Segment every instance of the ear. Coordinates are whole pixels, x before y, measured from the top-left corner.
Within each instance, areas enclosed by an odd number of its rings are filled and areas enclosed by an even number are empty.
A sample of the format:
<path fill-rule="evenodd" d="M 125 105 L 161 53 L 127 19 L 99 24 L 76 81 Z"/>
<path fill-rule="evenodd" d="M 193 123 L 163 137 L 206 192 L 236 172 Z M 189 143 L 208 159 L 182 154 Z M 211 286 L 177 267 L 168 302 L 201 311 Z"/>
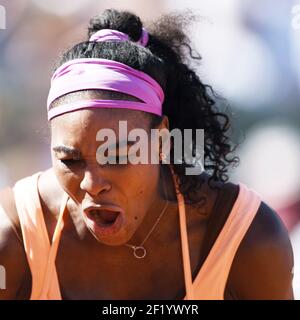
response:
<path fill-rule="evenodd" d="M 165 134 L 163 135 L 162 135 L 159 143 L 159 147 L 160 159 L 162 161 L 167 161 L 167 160 L 169 156 L 169 151 L 167 155 L 163 152 L 167 152 L 163 150 L 162 145 L 163 141 L 165 141 L 170 138 Z M 168 117 L 164 115 L 161 122 L 157 128 L 160 130 L 165 129 L 168 131 L 169 131 L 169 121 Z M 172 141 L 170 141 L 170 151 L 172 148 Z"/>
<path fill-rule="evenodd" d="M 160 129 L 161 129 L 165 128 L 169 130 L 169 120 L 167 116 L 165 115 L 162 116 L 162 121 L 160 123 L 157 128 Z"/>

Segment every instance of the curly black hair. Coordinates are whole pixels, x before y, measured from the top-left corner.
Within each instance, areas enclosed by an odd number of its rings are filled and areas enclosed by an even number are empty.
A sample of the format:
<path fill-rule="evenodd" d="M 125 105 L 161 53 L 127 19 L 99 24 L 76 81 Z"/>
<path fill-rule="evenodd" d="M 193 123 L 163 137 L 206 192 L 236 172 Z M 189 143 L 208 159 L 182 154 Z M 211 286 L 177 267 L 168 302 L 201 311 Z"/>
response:
<path fill-rule="evenodd" d="M 218 96 L 210 86 L 202 82 L 193 67 L 193 62 L 201 61 L 201 56 L 192 48 L 190 40 L 185 31 L 186 26 L 196 18 L 191 12 L 166 14 L 146 27 L 149 34 L 149 40 L 146 48 L 135 43 L 141 37 L 143 25 L 139 17 L 130 12 L 107 9 L 102 13 L 92 18 L 88 28 L 88 38 L 100 29 L 113 29 L 126 33 L 132 41 L 116 42 L 111 41 L 103 42 L 96 42 L 84 41 L 77 44 L 62 54 L 56 64 L 55 69 L 69 60 L 80 58 L 103 58 L 117 61 L 148 74 L 156 80 L 164 90 L 165 98 L 163 105 L 163 114 L 169 118 L 169 130 L 177 128 L 183 133 L 183 129 L 204 129 L 204 164 L 205 170 L 210 176 L 208 180 L 209 186 L 212 181 L 228 182 L 228 169 L 230 165 L 236 166 L 239 162 L 239 158 L 233 154 L 237 146 L 230 141 L 228 132 L 231 127 L 228 115 L 217 107 Z M 170 160 L 179 179 L 179 187 L 187 202 L 194 203 L 193 196 L 201 185 L 203 181 L 196 175 L 186 175 L 186 169 L 191 166 L 182 155 L 182 163 L 174 162 L 173 151 L 171 147 Z M 161 117 L 148 113 L 151 128 L 155 128 L 161 121 Z M 110 92 L 110 96 L 117 99 L 122 97 L 126 99 L 125 94 Z M 192 146 L 192 155 L 197 154 L 197 147 L 195 137 L 193 137 Z M 61 103 L 67 96 L 62 96 L 52 103 L 51 108 Z M 97 96 L 97 90 L 84 90 L 77 93 L 81 95 L 88 91 L 93 95 Z"/>

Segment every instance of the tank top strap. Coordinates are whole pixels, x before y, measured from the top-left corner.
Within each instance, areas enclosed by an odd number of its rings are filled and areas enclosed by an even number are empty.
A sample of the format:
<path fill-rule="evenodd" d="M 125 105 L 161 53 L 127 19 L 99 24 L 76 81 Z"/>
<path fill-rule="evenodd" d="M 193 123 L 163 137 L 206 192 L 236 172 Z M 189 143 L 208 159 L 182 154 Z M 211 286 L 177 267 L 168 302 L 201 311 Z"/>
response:
<path fill-rule="evenodd" d="M 194 300 L 194 296 L 192 278 L 189 248 L 187 230 L 186 218 L 185 205 L 184 198 L 179 189 L 179 185 L 177 180 L 177 176 L 174 171 L 174 170 L 171 164 L 170 167 L 175 187 L 178 204 L 179 214 L 180 231 L 181 241 L 181 245 L 183 261 L 184 277 L 186 294 L 185 299 L 188 300 Z"/>
<path fill-rule="evenodd" d="M 242 183 L 239 183 L 239 192 L 236 200 L 224 225 L 201 268 L 193 284 L 195 297 L 198 300 L 223 300 L 225 288 L 232 263 L 239 246 L 251 224 L 261 204 L 261 198 L 259 194 L 252 190 Z"/>
<path fill-rule="evenodd" d="M 226 182 L 221 188 L 217 188 L 217 196 L 214 204 L 208 218 L 206 229 L 201 247 L 199 262 L 196 271 L 197 273 L 192 278 L 196 278 L 197 274 L 207 257 L 222 229 L 225 224 L 228 217 L 238 196 L 240 188 L 238 184 L 234 184 L 230 182 Z"/>
<path fill-rule="evenodd" d="M 35 174 L 17 181 L 13 188 L 14 196 L 22 233 L 24 246 L 32 277 L 31 300 L 61 299 L 57 275 L 56 268 L 53 268 L 59 239 L 63 224 L 62 221 L 62 214 L 60 214 L 58 223 L 53 237 L 52 246 L 49 239 L 42 209 L 38 189 L 38 181 L 41 171 Z M 64 212 L 66 202 L 63 200 L 61 212 Z M 52 280 L 48 280 L 50 277 Z"/>
<path fill-rule="evenodd" d="M 42 291 L 45 274 L 46 266 L 50 249 L 50 245 L 46 227 L 42 211 L 38 197 L 37 181 L 40 174 L 39 172 L 31 176 L 24 178 L 16 182 L 13 188 L 14 196 L 22 233 L 24 246 L 31 273 L 32 282 L 31 299 L 38 299 Z"/>
<path fill-rule="evenodd" d="M 55 263 L 59 244 L 61 236 L 62 231 L 64 226 L 64 214 L 66 210 L 67 204 L 69 197 L 65 192 L 63 198 L 61 205 L 57 223 L 53 236 L 45 273 L 45 278 L 43 288 L 42 296 L 47 296 L 47 300 L 60 300 L 62 299 L 60 291 L 59 284 L 56 267 Z"/>

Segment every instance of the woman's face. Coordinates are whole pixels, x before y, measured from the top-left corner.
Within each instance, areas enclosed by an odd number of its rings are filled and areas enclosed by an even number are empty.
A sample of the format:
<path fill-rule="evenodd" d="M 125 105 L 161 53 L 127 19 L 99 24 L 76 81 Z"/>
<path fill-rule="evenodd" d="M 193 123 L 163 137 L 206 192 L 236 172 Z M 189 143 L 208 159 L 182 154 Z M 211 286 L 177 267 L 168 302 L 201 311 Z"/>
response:
<path fill-rule="evenodd" d="M 159 165 L 155 164 L 99 164 L 96 155 L 98 149 L 105 141 L 97 141 L 96 136 L 100 129 L 108 128 L 113 130 L 116 135 L 116 142 L 122 144 L 119 140 L 119 120 L 127 121 L 127 131 L 137 128 L 143 128 L 150 133 L 149 120 L 142 112 L 125 109 L 84 109 L 60 115 L 51 121 L 51 152 L 54 172 L 60 184 L 78 206 L 84 221 L 88 228 L 99 241 L 111 245 L 118 245 L 126 243 L 136 231 L 143 220 L 148 210 L 158 197 Z M 114 220 L 117 215 L 118 221 L 114 228 L 99 228 L 99 224 L 107 223 Z M 123 157 L 131 146 L 125 146 L 116 149 L 116 153 Z M 148 154 L 150 154 L 151 140 L 149 133 L 148 138 Z M 165 127 L 165 120 L 160 126 Z"/>

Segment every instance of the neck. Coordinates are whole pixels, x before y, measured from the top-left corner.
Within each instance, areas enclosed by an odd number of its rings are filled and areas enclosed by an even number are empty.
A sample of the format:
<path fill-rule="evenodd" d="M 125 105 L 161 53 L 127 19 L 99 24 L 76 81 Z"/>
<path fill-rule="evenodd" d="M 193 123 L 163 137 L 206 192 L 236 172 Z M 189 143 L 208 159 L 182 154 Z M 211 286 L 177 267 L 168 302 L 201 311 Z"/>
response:
<path fill-rule="evenodd" d="M 175 217 L 178 211 L 178 207 L 174 184 L 169 168 L 162 168 L 160 182 L 157 189 L 157 192 L 151 206 L 147 212 L 141 224 L 133 236 L 127 243 L 134 246 L 139 246 L 144 242 L 143 246 L 146 248 L 154 246 L 158 251 L 160 241 L 166 241 L 166 239 L 170 233 L 174 228 Z"/>

